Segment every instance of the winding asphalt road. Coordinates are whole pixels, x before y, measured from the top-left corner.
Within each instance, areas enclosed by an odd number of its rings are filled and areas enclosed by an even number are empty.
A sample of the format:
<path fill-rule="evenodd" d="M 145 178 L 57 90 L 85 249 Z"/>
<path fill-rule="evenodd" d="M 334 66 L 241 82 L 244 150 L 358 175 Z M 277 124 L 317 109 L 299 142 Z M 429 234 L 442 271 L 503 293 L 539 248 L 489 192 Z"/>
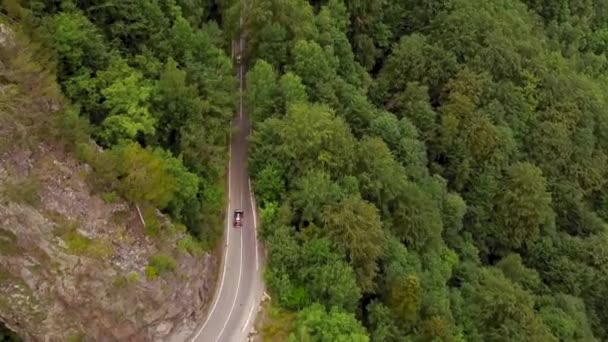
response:
<path fill-rule="evenodd" d="M 257 239 L 257 218 L 255 210 L 255 205 L 248 176 L 247 167 L 248 136 L 250 131 L 249 116 L 243 105 L 242 96 L 239 101 L 239 109 L 233 123 L 234 129 L 231 136 L 230 149 L 230 159 L 228 171 L 228 201 L 226 223 L 224 254 L 221 266 L 221 271 L 213 302 L 205 322 L 195 333 L 191 342 L 240 342 L 245 341 L 252 326 L 264 291 L 261 274 L 262 270 L 262 254 Z M 233 227 L 233 216 L 236 209 L 244 209 L 243 227 Z M 245 67 L 242 63 L 237 70 L 241 93 L 243 93 Z M 238 43 L 240 52 L 245 39 L 241 38 Z"/>

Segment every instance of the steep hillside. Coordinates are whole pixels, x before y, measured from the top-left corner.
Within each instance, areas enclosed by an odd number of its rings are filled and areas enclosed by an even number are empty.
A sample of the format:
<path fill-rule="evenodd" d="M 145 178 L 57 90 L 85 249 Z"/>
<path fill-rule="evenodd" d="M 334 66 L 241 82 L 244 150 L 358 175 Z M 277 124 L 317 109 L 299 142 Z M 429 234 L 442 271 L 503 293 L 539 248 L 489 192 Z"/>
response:
<path fill-rule="evenodd" d="M 54 79 L 37 61 L 44 60 L 44 55 L 22 35 L 15 33 L 6 23 L 0 24 L 0 320 L 28 341 L 65 341 L 69 338 L 99 341 L 180 341 L 190 332 L 211 297 L 215 262 L 210 254 L 204 253 L 182 226 L 174 224 L 158 211 L 150 207 L 140 216 L 135 206 L 123 200 L 114 192 L 104 192 L 97 184 L 103 173 L 82 162 L 82 158 L 100 158 L 104 154 L 91 142 L 87 142 L 86 125 L 73 114 Z M 74 151 L 83 151 L 78 159 Z"/>

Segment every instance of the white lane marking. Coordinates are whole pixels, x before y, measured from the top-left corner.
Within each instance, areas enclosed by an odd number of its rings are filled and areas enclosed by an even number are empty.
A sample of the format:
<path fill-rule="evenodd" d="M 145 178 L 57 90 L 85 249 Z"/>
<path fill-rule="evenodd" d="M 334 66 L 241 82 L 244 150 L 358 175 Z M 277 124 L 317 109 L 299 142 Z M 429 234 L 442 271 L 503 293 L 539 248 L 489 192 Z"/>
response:
<path fill-rule="evenodd" d="M 254 222 L 254 228 L 255 248 L 255 254 L 256 270 L 259 270 L 258 251 L 258 247 L 257 242 L 258 244 L 257 235 L 257 228 L 256 211 L 256 207 L 254 203 L 254 198 L 253 193 L 251 190 L 251 185 L 250 178 L 248 178 L 248 184 L 251 203 L 252 211 Z"/>
<path fill-rule="evenodd" d="M 243 235 L 241 230 L 241 236 L 240 234 L 241 240 L 241 244 L 239 261 L 239 275 L 235 294 L 231 308 L 228 316 L 224 323 L 224 324 L 217 338 L 216 337 L 216 342 L 219 341 L 227 325 L 230 320 L 232 314 L 238 297 L 242 273 L 242 258 L 243 252 L 242 254 L 243 248 Z"/>
<path fill-rule="evenodd" d="M 227 261 L 230 232 L 230 193 L 231 185 L 230 187 L 231 179 L 231 142 L 229 145 L 229 152 L 228 185 L 228 202 L 226 218 L 226 231 L 227 229 L 226 247 L 224 257 L 224 262 L 222 274 L 219 291 L 217 296 L 204 324 L 194 337 L 192 341 L 196 340 L 202 332 L 208 323 L 213 314 L 222 293 L 225 275 L 228 262 Z M 230 142 L 231 140 L 231 133 L 230 135 Z"/>
<path fill-rule="evenodd" d="M 252 305 L 250 310 L 249 313 L 249 314 L 244 326 L 243 327 L 241 332 L 244 332 L 247 327 L 252 316 L 253 310 L 255 305 L 256 304 Z"/>

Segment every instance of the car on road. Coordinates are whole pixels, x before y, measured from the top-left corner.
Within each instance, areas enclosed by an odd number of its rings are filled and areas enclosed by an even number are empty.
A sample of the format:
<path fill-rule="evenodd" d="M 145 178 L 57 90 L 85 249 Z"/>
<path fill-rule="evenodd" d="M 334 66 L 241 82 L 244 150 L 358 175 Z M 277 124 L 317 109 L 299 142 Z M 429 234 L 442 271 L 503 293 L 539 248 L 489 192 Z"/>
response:
<path fill-rule="evenodd" d="M 241 63 L 241 56 L 240 54 L 236 56 L 236 62 L 239 66 Z"/>
<path fill-rule="evenodd" d="M 234 213 L 234 221 L 233 225 L 236 227 L 242 227 L 243 225 L 243 210 L 239 209 L 236 209 Z"/>

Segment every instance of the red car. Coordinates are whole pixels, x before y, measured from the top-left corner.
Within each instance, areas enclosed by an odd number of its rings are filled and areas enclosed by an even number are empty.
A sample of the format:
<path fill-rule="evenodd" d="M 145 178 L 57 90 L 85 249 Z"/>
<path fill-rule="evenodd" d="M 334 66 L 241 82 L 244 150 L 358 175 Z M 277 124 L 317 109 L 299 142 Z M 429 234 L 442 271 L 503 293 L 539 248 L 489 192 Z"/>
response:
<path fill-rule="evenodd" d="M 243 223 L 243 210 L 237 209 L 234 213 L 234 223 L 233 223 L 235 227 L 242 227 Z"/>

